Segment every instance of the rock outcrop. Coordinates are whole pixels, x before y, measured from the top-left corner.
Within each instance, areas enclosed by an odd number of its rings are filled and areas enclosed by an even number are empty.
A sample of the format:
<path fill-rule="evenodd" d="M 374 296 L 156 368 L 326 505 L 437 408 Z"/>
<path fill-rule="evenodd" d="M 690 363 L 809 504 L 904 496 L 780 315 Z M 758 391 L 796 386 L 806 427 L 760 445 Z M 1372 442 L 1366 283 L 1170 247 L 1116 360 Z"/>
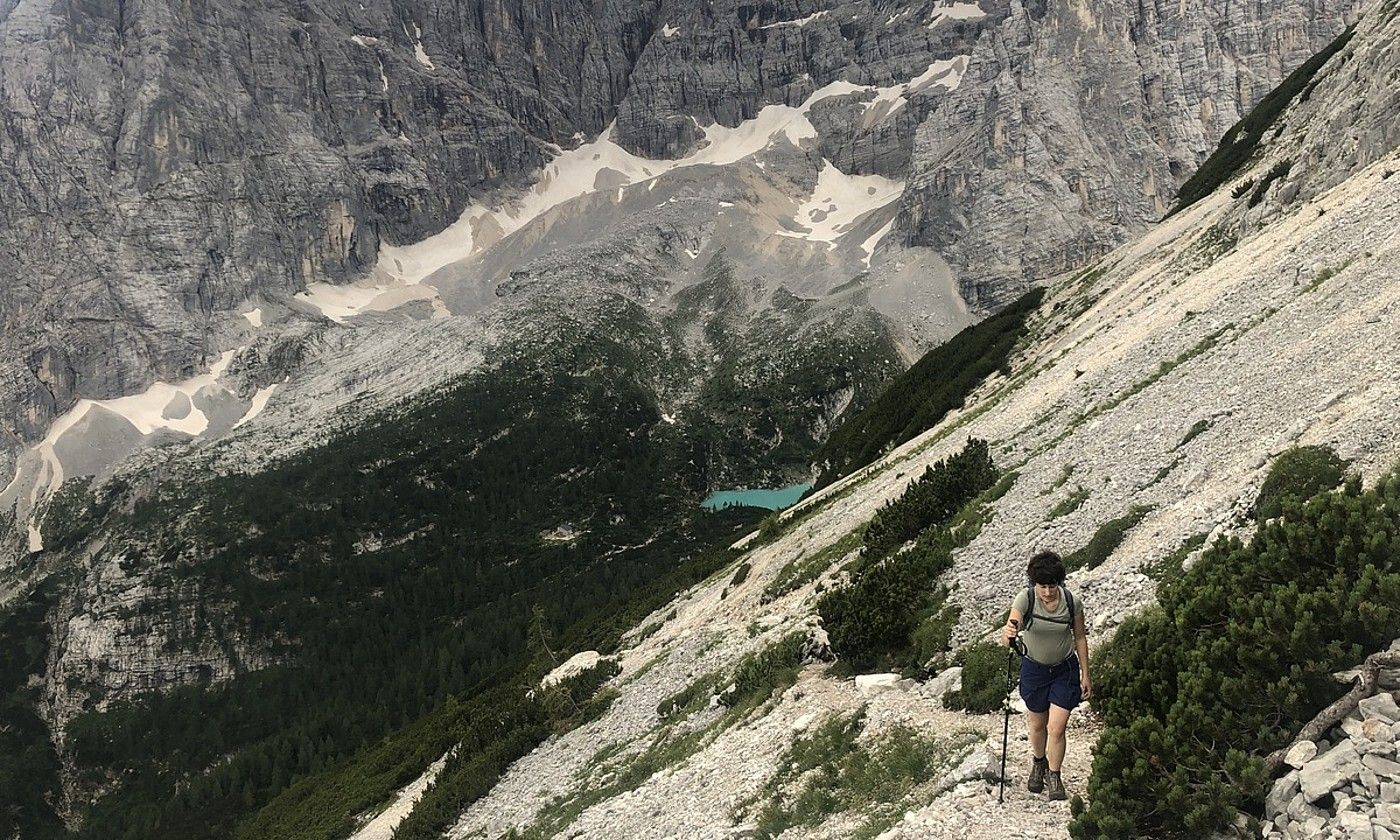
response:
<path fill-rule="evenodd" d="M 1388 685 L 1389 689 L 1362 701 L 1357 712 L 1342 722 L 1321 742 L 1303 741 L 1296 744 L 1286 760 L 1293 769 L 1274 782 L 1265 801 L 1265 837 L 1306 838 L 1318 837 L 1365 838 L 1384 840 L 1400 836 L 1400 763 L 1396 746 L 1400 738 L 1400 710 L 1393 692 L 1396 686 Z"/>

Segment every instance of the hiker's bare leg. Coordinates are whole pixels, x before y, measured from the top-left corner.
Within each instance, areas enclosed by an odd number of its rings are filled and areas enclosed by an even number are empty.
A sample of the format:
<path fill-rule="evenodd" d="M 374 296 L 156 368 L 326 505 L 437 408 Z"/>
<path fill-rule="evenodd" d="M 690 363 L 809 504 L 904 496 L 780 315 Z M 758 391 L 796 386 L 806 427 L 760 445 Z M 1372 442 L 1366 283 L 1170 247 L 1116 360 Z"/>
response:
<path fill-rule="evenodd" d="M 1045 757 L 1047 747 L 1047 723 L 1048 713 L 1027 711 L 1027 718 L 1028 732 L 1031 750 L 1033 757 Z"/>
<path fill-rule="evenodd" d="M 1066 751 L 1066 728 L 1070 710 L 1052 704 L 1048 711 L 1048 723 L 1043 725 L 1048 732 L 1045 749 L 1050 770 L 1056 772 L 1060 770 Z"/>

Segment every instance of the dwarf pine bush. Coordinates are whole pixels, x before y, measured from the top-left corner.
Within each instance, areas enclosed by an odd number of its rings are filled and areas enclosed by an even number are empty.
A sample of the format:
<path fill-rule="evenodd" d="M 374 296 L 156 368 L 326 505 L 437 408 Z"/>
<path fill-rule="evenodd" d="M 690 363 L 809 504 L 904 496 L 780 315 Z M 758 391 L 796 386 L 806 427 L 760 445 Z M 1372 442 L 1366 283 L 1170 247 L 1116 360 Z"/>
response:
<path fill-rule="evenodd" d="M 1008 649 L 992 642 L 982 642 L 969 647 L 960 652 L 955 662 L 962 667 L 960 688 L 945 695 L 944 702 L 945 707 L 976 713 L 988 713 L 1001 710 L 1007 693 Z M 1019 681 L 1019 661 L 1012 668 L 1012 686 Z"/>
<path fill-rule="evenodd" d="M 1307 499 L 1320 492 L 1332 489 L 1341 484 L 1347 464 L 1330 447 L 1310 445 L 1290 448 L 1279 455 L 1271 466 L 1259 493 L 1255 508 L 1257 517 L 1261 520 L 1270 519 L 1281 515 L 1285 498 Z"/>
<path fill-rule="evenodd" d="M 919 645 L 912 638 L 922 625 L 936 618 L 943 608 L 946 593 L 934 582 L 952 564 L 951 552 L 969 537 L 960 529 L 949 528 L 959 513 L 996 485 L 998 476 L 985 441 L 973 439 L 958 453 L 929 467 L 923 476 L 911 483 L 903 495 L 882 507 L 865 530 L 865 546 L 850 585 L 825 594 L 817 605 L 833 646 L 850 669 L 863 669 L 879 663 L 901 668 L 914 668 L 923 663 L 910 661 Z M 906 541 L 918 538 L 910 549 L 896 552 Z"/>
<path fill-rule="evenodd" d="M 962 451 L 927 468 L 923 476 L 913 481 L 902 495 L 883 506 L 872 520 L 866 532 L 864 555 L 868 557 L 881 557 L 917 536 L 932 525 L 947 522 L 969 502 L 996 482 L 997 476 L 986 441 L 971 438 Z"/>
<path fill-rule="evenodd" d="M 1288 743 L 1299 728 L 1348 689 L 1329 676 L 1388 646 L 1400 624 L 1400 477 L 1390 475 L 1365 492 L 1359 478 L 1350 479 L 1342 490 L 1322 493 L 1303 503 L 1295 497 L 1283 500 L 1281 517 L 1262 524 L 1249 544 L 1221 539 L 1195 565 L 1161 586 L 1159 606 L 1128 620 L 1096 659 L 1096 702 L 1105 720 L 1088 789 L 1090 805 L 1077 805 L 1070 833 L 1076 838 L 1198 837 L 1229 824 L 1238 809 L 1258 813 L 1268 782 L 1262 757 Z"/>

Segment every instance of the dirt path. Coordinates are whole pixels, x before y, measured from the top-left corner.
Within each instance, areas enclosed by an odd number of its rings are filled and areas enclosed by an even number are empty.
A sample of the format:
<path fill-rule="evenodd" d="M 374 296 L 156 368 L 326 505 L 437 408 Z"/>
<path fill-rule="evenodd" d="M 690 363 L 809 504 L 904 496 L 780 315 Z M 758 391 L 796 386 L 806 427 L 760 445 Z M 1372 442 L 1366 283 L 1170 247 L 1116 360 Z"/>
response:
<path fill-rule="evenodd" d="M 1007 778 L 1004 802 L 998 803 L 999 785 L 982 782 L 967 782 L 945 793 L 928 806 L 907 814 L 903 822 L 881 836 L 881 840 L 1002 840 L 1009 836 L 1047 840 L 1068 838 L 1069 801 L 1049 802 L 1044 793 L 1032 794 L 1025 787 L 1031 760 L 1023 715 L 1013 715 L 1007 757 Z M 1101 720 L 1084 706 L 1072 715 L 1069 723 L 1067 755 L 1061 772 L 1069 795 L 1085 794 L 1092 765 L 1092 750 L 1103 729 Z M 988 738 L 989 747 L 993 742 L 999 758 L 1001 742 L 1001 719 L 996 719 L 994 735 Z"/>

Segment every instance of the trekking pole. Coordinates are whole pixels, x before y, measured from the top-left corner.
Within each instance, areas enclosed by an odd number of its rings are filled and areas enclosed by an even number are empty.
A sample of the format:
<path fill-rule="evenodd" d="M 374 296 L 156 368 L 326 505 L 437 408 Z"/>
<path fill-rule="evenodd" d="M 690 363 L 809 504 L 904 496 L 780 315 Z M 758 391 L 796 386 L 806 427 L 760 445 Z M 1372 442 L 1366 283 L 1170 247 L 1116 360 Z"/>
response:
<path fill-rule="evenodd" d="M 998 803 L 1002 804 L 1004 800 L 1006 765 L 1009 737 L 1009 721 L 1011 710 L 1010 696 L 1012 689 L 1012 671 L 1014 659 L 1014 654 L 1020 650 L 1019 635 L 1008 644 L 1008 657 L 1006 691 L 1003 700 L 1004 714 L 1003 746 L 1000 779 L 1000 789 Z M 1017 621 L 1011 619 L 1010 624 L 1019 632 L 1019 625 Z"/>

